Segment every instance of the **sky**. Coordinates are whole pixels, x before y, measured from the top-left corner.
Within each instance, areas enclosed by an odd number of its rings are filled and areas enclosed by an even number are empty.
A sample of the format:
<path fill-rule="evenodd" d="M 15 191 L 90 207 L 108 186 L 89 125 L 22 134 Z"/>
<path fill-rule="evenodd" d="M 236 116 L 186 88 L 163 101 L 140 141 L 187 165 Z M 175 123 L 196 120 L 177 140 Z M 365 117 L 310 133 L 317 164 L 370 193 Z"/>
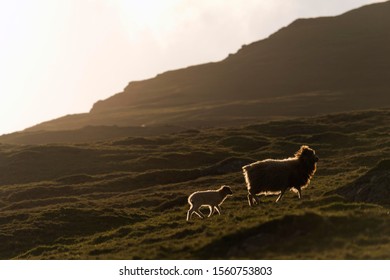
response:
<path fill-rule="evenodd" d="M 105 99 L 123 90 L 130 81 L 147 79 L 165 71 L 223 59 L 231 53 L 235 53 L 243 45 L 265 38 L 298 18 L 338 15 L 354 8 L 380 1 L 358 0 L 173 0 L 0 0 L 0 135 L 24 129 L 33 125 L 69 114 L 88 112 L 96 101 Z"/>

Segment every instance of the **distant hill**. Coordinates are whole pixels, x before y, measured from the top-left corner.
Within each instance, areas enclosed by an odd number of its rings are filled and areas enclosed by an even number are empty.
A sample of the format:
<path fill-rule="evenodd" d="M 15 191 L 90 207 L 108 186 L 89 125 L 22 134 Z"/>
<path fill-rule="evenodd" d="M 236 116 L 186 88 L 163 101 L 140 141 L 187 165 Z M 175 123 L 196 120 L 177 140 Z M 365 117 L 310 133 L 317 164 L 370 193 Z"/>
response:
<path fill-rule="evenodd" d="M 187 127 L 221 125 L 257 119 L 268 119 L 296 116 L 307 116 L 327 113 L 385 107 L 390 105 L 389 89 L 390 85 L 390 1 L 366 6 L 338 16 L 304 19 L 299 19 L 265 39 L 242 47 L 238 52 L 219 62 L 205 64 L 167 72 L 148 80 L 132 82 L 121 92 L 105 100 L 96 102 L 89 113 L 67 116 L 40 124 L 25 130 L 29 132 L 36 131 L 71 130 L 91 126 L 152 126 L 171 125 Z"/>
<path fill-rule="evenodd" d="M 376 105 L 381 103 L 369 102 L 373 98 L 364 99 L 368 104 L 358 104 L 358 99 L 374 95 L 381 99 L 385 98 L 389 86 L 390 56 L 388 52 L 390 45 L 390 2 L 363 7 L 336 17 L 327 17 L 311 19 L 300 19 L 265 39 L 243 47 L 235 54 L 218 63 L 211 63 L 168 72 L 146 81 L 130 83 L 124 91 L 94 105 L 91 113 L 96 114 L 138 106 L 151 109 L 155 107 L 174 108 L 185 105 L 195 109 L 213 110 L 217 107 L 237 107 L 235 102 L 241 101 L 242 108 L 254 104 L 259 109 L 263 109 L 272 112 L 266 108 L 273 103 L 293 106 L 284 106 L 277 111 L 282 115 L 314 113 L 324 108 L 312 108 L 302 103 L 307 99 L 318 105 L 315 99 L 328 102 L 332 110 Z M 209 108 L 205 104 L 214 104 Z M 250 112 L 255 115 L 263 113 Z M 354 105 L 348 106 L 345 101 Z M 246 111 L 241 109 L 240 114 Z"/>

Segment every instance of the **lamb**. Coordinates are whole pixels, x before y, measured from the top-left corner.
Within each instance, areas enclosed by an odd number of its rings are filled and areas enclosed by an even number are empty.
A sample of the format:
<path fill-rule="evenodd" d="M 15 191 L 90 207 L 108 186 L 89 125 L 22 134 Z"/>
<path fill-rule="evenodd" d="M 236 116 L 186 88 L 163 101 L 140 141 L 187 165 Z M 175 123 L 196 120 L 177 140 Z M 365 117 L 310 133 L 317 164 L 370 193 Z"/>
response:
<path fill-rule="evenodd" d="M 221 210 L 220 206 L 228 196 L 234 194 L 229 186 L 224 185 L 219 188 L 220 189 L 214 190 L 198 191 L 191 194 L 188 198 L 188 203 L 190 204 L 190 208 L 187 213 L 187 221 L 189 221 L 193 213 L 197 214 L 202 219 L 206 216 L 198 209 L 202 206 L 208 206 L 210 210 L 208 217 L 214 214 L 216 210 L 220 216 Z"/>
<path fill-rule="evenodd" d="M 279 194 L 276 202 L 280 201 L 286 190 L 292 190 L 298 193 L 299 200 L 302 197 L 301 190 L 309 185 L 310 181 L 316 170 L 316 165 L 319 159 L 315 154 L 314 150 L 304 145 L 296 152 L 294 157 L 280 160 L 272 159 L 267 159 L 262 161 L 258 161 L 242 167 L 248 191 L 247 197 L 250 206 L 252 206 L 259 203 L 259 198 L 255 195 L 260 194 Z"/>

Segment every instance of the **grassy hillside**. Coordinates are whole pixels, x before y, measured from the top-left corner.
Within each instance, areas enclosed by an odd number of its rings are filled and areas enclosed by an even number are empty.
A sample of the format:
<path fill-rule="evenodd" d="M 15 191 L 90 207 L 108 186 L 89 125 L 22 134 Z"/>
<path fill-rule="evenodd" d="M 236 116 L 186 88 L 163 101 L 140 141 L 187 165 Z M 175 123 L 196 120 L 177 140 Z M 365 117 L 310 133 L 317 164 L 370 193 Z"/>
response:
<path fill-rule="evenodd" d="M 384 182 L 389 182 L 390 177 L 385 167 L 390 156 L 390 110 L 385 109 L 252 124 L 240 127 L 191 130 L 158 136 L 120 138 L 115 140 L 73 145 L 0 145 L 0 259 L 7 259 L 248 259 L 352 259 L 390 258 L 390 200 L 371 198 L 355 200 L 349 187 L 346 197 L 334 191 L 346 186 L 368 184 L 371 192 L 382 191 L 389 187 L 387 183 L 375 185 L 379 179 L 369 179 L 380 171 Z M 280 203 L 274 203 L 276 196 L 262 197 L 260 206 L 252 208 L 248 206 L 241 166 L 253 161 L 268 158 L 281 158 L 291 156 L 304 143 L 314 148 L 320 158 L 317 172 L 308 188 L 304 190 L 302 201 L 293 193 L 287 193 Z M 203 220 L 196 219 L 186 222 L 187 196 L 195 190 L 216 188 L 223 184 L 229 184 L 235 193 L 222 204 L 222 215 Z"/>

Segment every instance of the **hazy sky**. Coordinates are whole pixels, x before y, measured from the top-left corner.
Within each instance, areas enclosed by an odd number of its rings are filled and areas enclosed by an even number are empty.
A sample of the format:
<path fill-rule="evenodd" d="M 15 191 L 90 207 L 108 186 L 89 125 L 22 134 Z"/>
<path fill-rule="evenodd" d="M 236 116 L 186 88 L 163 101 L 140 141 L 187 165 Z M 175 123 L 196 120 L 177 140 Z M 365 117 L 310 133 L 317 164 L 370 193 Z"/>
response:
<path fill-rule="evenodd" d="M 300 17 L 313 17 L 339 14 L 366 4 L 384 1 L 355 0 L 109 0 L 0 0 L 0 134 L 20 130 L 38 123 L 68 114 L 87 112 L 97 100 L 106 98 L 122 90 L 130 81 L 149 78 L 167 70 L 224 59 L 229 53 L 235 53 L 241 46 L 264 38 Z"/>

